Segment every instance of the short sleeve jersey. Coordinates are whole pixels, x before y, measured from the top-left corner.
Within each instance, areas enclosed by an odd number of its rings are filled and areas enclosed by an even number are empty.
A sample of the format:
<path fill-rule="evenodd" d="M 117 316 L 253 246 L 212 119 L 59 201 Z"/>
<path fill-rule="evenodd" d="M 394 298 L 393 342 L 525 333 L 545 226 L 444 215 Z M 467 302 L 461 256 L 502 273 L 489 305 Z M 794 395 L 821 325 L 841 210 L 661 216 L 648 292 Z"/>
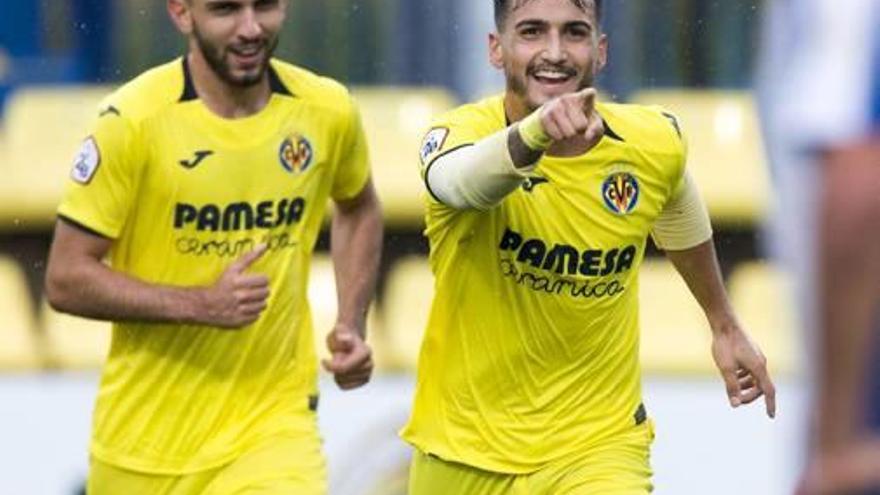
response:
<path fill-rule="evenodd" d="M 544 156 L 522 186 L 489 211 L 452 209 L 429 196 L 426 218 L 435 293 L 420 357 L 414 408 L 401 436 L 419 449 L 442 458 L 497 472 L 528 473 L 643 421 L 638 353 L 638 270 L 654 220 L 682 184 L 686 151 L 674 117 L 655 108 L 599 103 L 598 110 L 606 124 L 606 134 L 595 148 L 583 155 L 567 158 Z M 456 109 L 434 121 L 420 149 L 423 177 L 439 157 L 507 128 L 501 95 Z"/>
<path fill-rule="evenodd" d="M 306 290 L 310 258 L 329 198 L 344 200 L 359 194 L 369 176 L 366 144 L 358 113 L 347 91 L 338 83 L 276 60 L 270 61 L 269 78 L 273 92 L 265 108 L 251 117 L 229 120 L 213 114 L 197 96 L 185 61 L 178 60 L 146 72 L 107 98 L 75 161 L 68 190 L 58 212 L 61 219 L 113 241 L 109 263 L 113 269 L 149 283 L 188 287 L 212 285 L 232 262 L 263 242 L 269 249 L 250 271 L 268 275 L 271 293 L 266 310 L 256 322 L 238 331 L 173 324 L 114 323 L 112 345 L 103 373 L 94 416 L 92 454 L 107 463 L 145 472 L 185 473 L 217 466 L 235 457 L 248 441 L 284 431 L 289 422 L 308 407 L 309 396 L 316 393 L 316 361 Z"/>

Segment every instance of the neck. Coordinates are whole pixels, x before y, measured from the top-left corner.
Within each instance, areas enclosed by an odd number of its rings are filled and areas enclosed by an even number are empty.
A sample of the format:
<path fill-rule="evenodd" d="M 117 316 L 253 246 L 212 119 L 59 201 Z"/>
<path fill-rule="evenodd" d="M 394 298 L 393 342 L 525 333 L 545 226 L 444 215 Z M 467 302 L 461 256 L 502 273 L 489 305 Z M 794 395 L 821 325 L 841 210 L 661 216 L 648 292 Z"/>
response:
<path fill-rule="evenodd" d="M 261 81 L 251 86 L 243 87 L 230 84 L 219 77 L 209 65 L 198 47 L 192 45 L 187 58 L 193 84 L 199 97 L 210 110 L 221 117 L 231 119 L 247 117 L 256 114 L 265 107 L 271 96 L 271 90 L 267 73 L 263 75 Z"/>
<path fill-rule="evenodd" d="M 511 124 L 519 121 L 531 114 L 532 110 L 528 108 L 524 100 L 515 95 L 512 91 L 508 90 L 505 94 L 504 99 L 504 109 L 506 117 Z"/>

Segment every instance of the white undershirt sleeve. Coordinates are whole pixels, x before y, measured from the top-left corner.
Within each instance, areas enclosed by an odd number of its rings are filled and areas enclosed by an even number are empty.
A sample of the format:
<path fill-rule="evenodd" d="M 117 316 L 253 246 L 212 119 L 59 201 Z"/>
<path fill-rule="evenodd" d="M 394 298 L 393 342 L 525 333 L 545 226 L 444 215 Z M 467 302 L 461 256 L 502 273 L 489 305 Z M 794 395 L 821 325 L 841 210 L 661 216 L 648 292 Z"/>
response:
<path fill-rule="evenodd" d="M 661 249 L 676 251 L 689 249 L 707 241 L 712 238 L 712 227 L 706 207 L 692 178 L 686 171 L 683 179 L 684 183 L 680 187 L 675 196 L 670 199 L 655 222 L 652 234 L 656 245 Z"/>
<path fill-rule="evenodd" d="M 436 199 L 453 208 L 486 210 L 498 205 L 505 197 L 519 187 L 535 167 L 517 168 L 513 163 L 508 146 L 509 127 L 471 145 L 462 147 L 441 155 L 428 165 L 425 177 L 428 189 Z"/>

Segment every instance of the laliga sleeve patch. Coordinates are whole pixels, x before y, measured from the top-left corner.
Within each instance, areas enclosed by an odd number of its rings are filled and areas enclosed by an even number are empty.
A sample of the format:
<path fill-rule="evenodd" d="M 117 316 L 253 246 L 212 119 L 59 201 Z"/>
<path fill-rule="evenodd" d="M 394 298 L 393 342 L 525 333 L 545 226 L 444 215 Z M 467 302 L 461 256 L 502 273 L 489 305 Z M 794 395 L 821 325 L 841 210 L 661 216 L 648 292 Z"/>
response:
<path fill-rule="evenodd" d="M 420 158 L 423 165 L 425 165 L 428 158 L 442 148 L 449 133 L 448 129 L 444 127 L 432 129 L 427 133 L 422 143 L 420 150 Z"/>
<path fill-rule="evenodd" d="M 91 136 L 84 140 L 76 156 L 71 173 L 71 178 L 75 181 L 82 184 L 88 184 L 94 176 L 101 162 L 100 151 L 94 137 Z"/>

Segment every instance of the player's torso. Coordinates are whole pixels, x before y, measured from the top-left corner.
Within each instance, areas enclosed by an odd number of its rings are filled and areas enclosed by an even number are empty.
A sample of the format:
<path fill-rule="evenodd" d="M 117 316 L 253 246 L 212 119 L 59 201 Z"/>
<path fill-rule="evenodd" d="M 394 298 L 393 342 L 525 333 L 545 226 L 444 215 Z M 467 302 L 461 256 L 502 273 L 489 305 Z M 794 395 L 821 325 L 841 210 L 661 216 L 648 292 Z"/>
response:
<path fill-rule="evenodd" d="M 624 291 L 631 274 L 641 260 L 646 238 L 670 191 L 669 180 L 655 169 L 656 165 L 625 142 L 607 136 L 585 156 L 570 158 L 545 157 L 523 185 L 504 200 L 500 206 L 481 219 L 492 227 L 481 232 L 492 233 L 494 246 L 492 257 L 497 259 L 501 275 L 535 291 L 559 295 L 576 293 L 580 301 L 612 299 Z M 571 285 L 559 283 L 567 280 Z"/>
<path fill-rule="evenodd" d="M 569 158 L 544 157 L 526 182 L 490 211 L 454 210 L 435 202 L 429 206 L 426 231 L 431 243 L 431 263 L 436 279 L 435 296 L 420 357 L 419 381 L 413 417 L 403 436 L 423 449 L 488 469 L 516 472 L 538 469 L 544 463 L 634 425 L 641 397 L 638 367 L 638 298 L 637 275 L 648 235 L 682 174 L 681 155 L 652 145 L 625 108 L 599 108 L 609 130 L 596 147 L 581 156 Z M 507 126 L 500 107 L 493 112 L 478 113 L 478 126 L 483 137 Z"/>
<path fill-rule="evenodd" d="M 200 100 L 183 103 L 142 124 L 142 139 L 148 144 L 138 200 L 119 246 L 131 252 L 150 253 L 146 256 L 124 257 L 130 271 L 166 282 L 208 283 L 217 270 L 262 243 L 268 244 L 267 261 L 309 256 L 325 208 L 332 176 L 333 122 L 310 110 L 307 105 L 297 105 L 280 96 L 273 96 L 267 107 L 255 116 L 238 120 L 224 120 L 212 114 Z"/>
<path fill-rule="evenodd" d="M 187 287 L 212 285 L 230 264 L 262 243 L 269 249 L 248 271 L 267 275 L 271 284 L 267 308 L 255 323 L 235 331 L 195 325 L 115 324 L 111 353 L 104 370 L 95 417 L 94 453 L 111 462 L 148 469 L 181 469 L 216 462 L 239 447 L 244 440 L 285 428 L 285 419 L 305 410 L 316 386 L 316 363 L 306 291 L 309 261 L 331 189 L 344 122 L 341 113 L 294 95 L 273 94 L 265 108 L 251 117 L 231 121 L 214 115 L 200 99 L 181 101 L 139 122 L 137 132 L 143 162 L 135 202 L 112 251 L 113 268 L 149 282 Z"/>
<path fill-rule="evenodd" d="M 634 310 L 637 272 L 652 225 L 668 200 L 681 173 L 680 157 L 662 148 L 644 145 L 642 134 L 629 129 L 635 125 L 621 109 L 612 108 L 607 110 L 606 134 L 595 148 L 580 156 L 564 158 L 545 155 L 523 185 L 505 198 L 499 206 L 487 212 L 455 211 L 436 205 L 429 210 L 427 231 L 432 243 L 432 262 L 441 286 L 448 277 L 457 292 L 467 291 L 477 307 L 489 307 L 500 292 L 526 312 L 543 315 L 549 306 L 556 317 L 535 322 L 544 324 L 522 327 L 546 335 L 547 322 L 568 336 L 584 341 L 584 318 L 594 321 L 621 317 L 614 312 L 618 307 Z M 463 266 L 472 267 L 488 285 L 485 290 L 471 290 L 475 276 L 464 274 Z M 503 120 L 495 123 L 499 131 L 504 125 Z"/>

